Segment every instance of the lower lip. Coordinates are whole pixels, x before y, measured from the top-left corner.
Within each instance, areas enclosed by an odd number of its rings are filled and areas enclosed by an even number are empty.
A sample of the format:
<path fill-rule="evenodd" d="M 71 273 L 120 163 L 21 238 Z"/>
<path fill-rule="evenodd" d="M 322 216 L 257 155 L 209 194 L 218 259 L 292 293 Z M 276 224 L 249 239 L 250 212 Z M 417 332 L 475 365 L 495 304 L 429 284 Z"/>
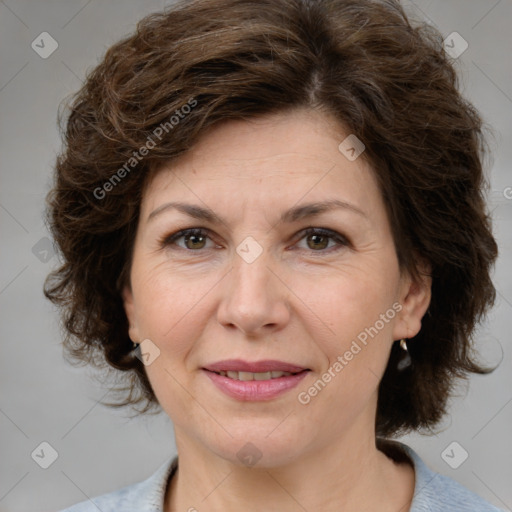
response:
<path fill-rule="evenodd" d="M 202 370 L 222 392 L 233 398 L 244 401 L 258 401 L 269 400 L 276 397 L 297 386 L 300 381 L 310 372 L 306 370 L 296 374 L 267 380 L 255 381 L 242 381 L 223 376 L 207 370 Z"/>

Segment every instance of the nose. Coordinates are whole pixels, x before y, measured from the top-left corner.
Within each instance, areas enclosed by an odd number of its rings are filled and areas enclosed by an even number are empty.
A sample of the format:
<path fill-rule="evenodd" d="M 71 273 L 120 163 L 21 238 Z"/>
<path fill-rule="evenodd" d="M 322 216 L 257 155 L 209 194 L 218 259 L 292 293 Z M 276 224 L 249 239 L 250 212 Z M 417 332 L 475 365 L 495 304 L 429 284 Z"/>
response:
<path fill-rule="evenodd" d="M 227 328 L 238 329 L 248 336 L 256 336 L 268 334 L 281 329 L 288 323 L 290 316 L 290 310 L 287 297 L 289 294 L 287 288 L 277 276 L 275 270 L 270 270 L 267 250 L 263 252 L 255 261 L 248 263 L 235 252 L 232 269 L 225 278 L 221 301 L 218 308 L 217 317 L 220 324 Z"/>

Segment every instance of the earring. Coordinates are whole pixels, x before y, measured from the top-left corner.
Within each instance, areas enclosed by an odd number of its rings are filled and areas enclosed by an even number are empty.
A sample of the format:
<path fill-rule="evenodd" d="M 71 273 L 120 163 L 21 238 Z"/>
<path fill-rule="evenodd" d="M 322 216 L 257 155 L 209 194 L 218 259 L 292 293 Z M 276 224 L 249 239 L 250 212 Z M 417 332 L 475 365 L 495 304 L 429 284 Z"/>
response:
<path fill-rule="evenodd" d="M 407 346 L 406 339 L 401 339 L 400 342 L 400 346 L 405 353 L 405 355 L 398 363 L 397 367 L 399 371 L 402 371 L 407 368 L 411 366 L 412 362 L 410 354 Z"/>

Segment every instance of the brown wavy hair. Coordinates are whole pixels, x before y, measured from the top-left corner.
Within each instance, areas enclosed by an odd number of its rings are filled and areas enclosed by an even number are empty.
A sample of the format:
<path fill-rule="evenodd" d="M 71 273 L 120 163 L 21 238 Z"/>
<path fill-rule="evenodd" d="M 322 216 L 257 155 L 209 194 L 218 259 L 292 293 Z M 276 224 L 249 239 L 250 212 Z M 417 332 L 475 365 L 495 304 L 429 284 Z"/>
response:
<path fill-rule="evenodd" d="M 141 362 L 133 353 L 120 291 L 129 279 L 131 255 L 143 191 L 155 169 L 187 151 L 215 124 L 230 119 L 245 119 L 305 107 L 328 113 L 366 144 L 363 156 L 374 170 L 386 204 L 401 270 L 420 276 L 417 254 L 429 262 L 432 276 L 432 299 L 420 331 L 408 344 L 413 365 L 399 372 L 397 366 L 403 354 L 395 342 L 379 390 L 376 426 L 377 435 L 387 437 L 413 429 L 429 429 L 441 419 L 456 378 L 489 371 L 476 362 L 473 344 L 475 328 L 496 297 L 489 273 L 498 253 L 485 203 L 487 181 L 483 172 L 483 158 L 489 153 L 484 124 L 477 110 L 458 92 L 458 76 L 451 58 L 444 53 L 442 36 L 434 27 L 413 18 L 395 0 L 185 0 L 139 21 L 135 33 L 111 46 L 59 117 L 64 143 L 56 162 L 55 183 L 48 197 L 48 221 L 63 263 L 46 278 L 45 296 L 61 307 L 67 360 L 121 371 L 119 385 L 113 389 L 122 396 L 109 406 L 144 405 L 141 414 L 159 405 Z M 142 157 L 134 159 L 151 138 L 156 144 Z M 159 126 L 168 127 L 161 139 L 154 138 Z"/>

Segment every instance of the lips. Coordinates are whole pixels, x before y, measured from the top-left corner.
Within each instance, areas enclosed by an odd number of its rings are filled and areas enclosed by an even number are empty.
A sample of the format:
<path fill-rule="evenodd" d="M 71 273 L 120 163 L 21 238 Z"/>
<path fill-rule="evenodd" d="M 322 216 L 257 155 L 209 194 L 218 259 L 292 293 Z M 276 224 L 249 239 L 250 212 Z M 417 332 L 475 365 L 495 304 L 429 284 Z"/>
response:
<path fill-rule="evenodd" d="M 206 365 L 202 370 L 214 385 L 227 396 L 242 401 L 254 401 L 271 400 L 278 397 L 295 387 L 308 374 L 309 369 L 298 365 L 276 360 L 270 360 L 251 362 L 235 359 L 237 360 L 226 360 Z"/>
<path fill-rule="evenodd" d="M 289 391 L 298 385 L 310 372 L 305 369 L 297 373 L 290 373 L 274 378 L 259 380 L 254 380 L 253 375 L 262 375 L 268 372 L 258 372 L 254 374 L 250 374 L 250 380 L 243 380 L 244 376 L 240 379 L 225 376 L 213 371 L 202 369 L 206 377 L 224 394 L 233 399 L 240 401 L 263 401 L 275 399 Z M 240 374 L 248 373 L 250 372 L 235 372 L 240 378 Z"/>
<path fill-rule="evenodd" d="M 309 369 L 308 368 L 285 362 L 276 360 L 267 360 L 255 362 L 250 362 L 233 358 L 232 360 L 225 360 L 206 365 L 203 369 L 217 373 L 226 372 L 250 373 L 255 374 L 273 372 L 283 372 L 291 374 L 295 374 Z"/>
<path fill-rule="evenodd" d="M 269 380 L 294 375 L 294 373 L 281 371 L 255 372 L 235 371 L 222 371 L 218 372 L 213 372 L 222 376 L 227 377 L 231 379 L 243 381 L 250 381 L 257 380 L 255 381 Z"/>

